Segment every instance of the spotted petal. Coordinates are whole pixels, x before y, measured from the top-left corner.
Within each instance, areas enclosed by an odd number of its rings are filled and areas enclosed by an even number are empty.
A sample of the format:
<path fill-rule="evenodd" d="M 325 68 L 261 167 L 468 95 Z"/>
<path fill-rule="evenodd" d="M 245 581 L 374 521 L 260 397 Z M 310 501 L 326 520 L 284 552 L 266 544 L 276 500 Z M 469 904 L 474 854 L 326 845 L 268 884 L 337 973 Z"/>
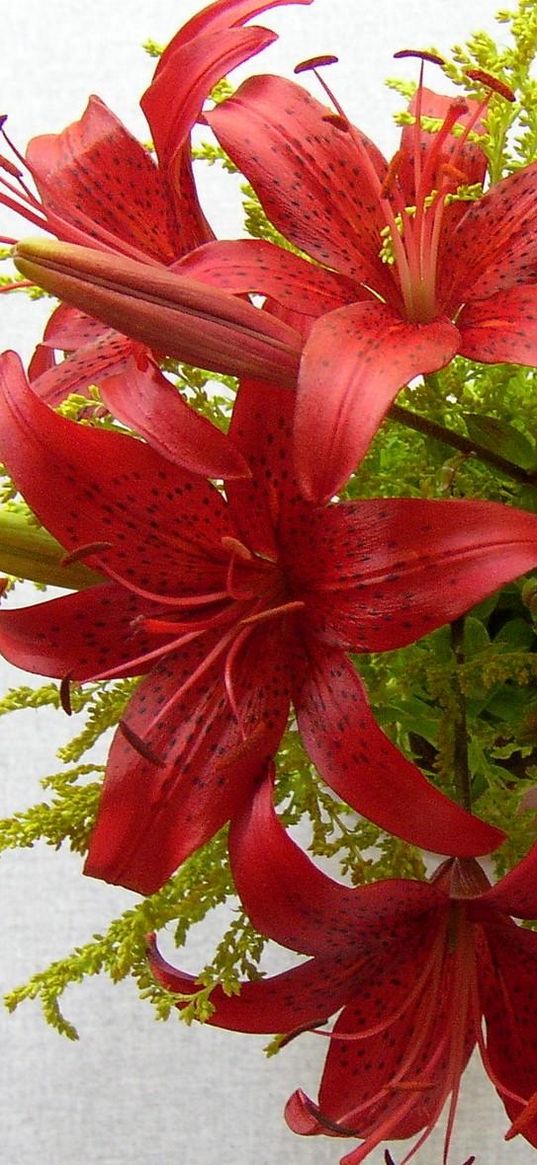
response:
<path fill-rule="evenodd" d="M 171 263 L 183 253 L 180 232 L 169 204 L 163 179 L 150 155 L 98 97 L 92 96 L 83 116 L 60 133 L 34 138 L 28 145 L 27 160 L 45 207 L 65 222 L 66 228 L 59 237 L 81 242 L 68 231 L 72 223 L 85 236 L 89 245 L 98 245 L 143 259 L 148 256 L 163 263 Z"/>
<path fill-rule="evenodd" d="M 486 363 L 516 363 L 531 366 L 537 365 L 537 287 L 524 285 L 509 288 L 482 300 L 473 300 L 464 307 L 457 321 L 461 334 L 460 354 L 471 359 Z"/>
<path fill-rule="evenodd" d="M 394 929 L 401 925 L 406 917 L 443 901 L 443 895 L 430 885 L 416 881 L 390 880 L 359 888 L 351 888 L 333 880 L 316 867 L 285 831 L 272 806 L 272 775 L 268 773 L 259 786 L 243 814 L 234 823 L 230 831 L 229 850 L 235 885 L 250 919 L 259 931 L 285 946 L 303 953 L 321 955 L 353 950 L 360 960 L 378 947 L 379 937 L 387 944 Z"/>
<path fill-rule="evenodd" d="M 291 311 L 302 312 L 313 318 L 362 297 L 354 282 L 322 267 L 310 263 L 292 252 L 261 239 L 249 239 L 226 242 L 215 242 L 199 248 L 174 265 L 174 270 L 237 294 L 248 292 L 256 292 L 270 297 Z"/>
<path fill-rule="evenodd" d="M 454 232 L 446 242 L 447 257 L 440 255 L 439 262 L 440 279 L 439 302 L 443 303 L 448 314 L 462 303 L 488 297 L 516 285 L 534 281 L 537 263 L 537 163 L 533 163 L 492 186 L 480 200 L 472 204 Z"/>
<path fill-rule="evenodd" d="M 207 1021 L 211 1024 L 236 1031 L 263 1034 L 292 1031 L 297 1028 L 318 1024 L 343 1005 L 349 992 L 349 980 L 352 974 L 346 967 L 343 972 L 331 959 L 313 959 L 275 976 L 242 984 L 240 995 L 228 996 L 218 985 L 211 993 L 211 1002 L 215 1007 L 215 1012 Z M 158 982 L 169 991 L 190 995 L 201 988 L 194 976 L 179 970 L 164 960 L 153 939 L 149 947 L 149 961 L 152 972 Z M 179 1008 L 186 1006 L 186 1002 L 177 1002 Z"/>
<path fill-rule="evenodd" d="M 417 767 L 405 758 L 384 734 L 371 713 L 362 682 L 351 664 L 339 649 L 317 644 L 312 640 L 308 644 L 309 665 L 293 697 L 302 738 L 311 757 L 327 784 L 345 801 L 364 816 L 388 832 L 422 848 L 455 856 L 473 856 L 488 852 L 498 846 L 503 838 L 501 831 L 470 815 L 446 797 L 426 779 Z"/>
<path fill-rule="evenodd" d="M 111 413 L 146 439 L 150 446 L 175 464 L 202 476 L 210 478 L 249 477 L 250 473 L 245 460 L 228 436 L 190 406 L 178 390 L 150 362 L 145 369 L 140 369 L 131 357 L 123 372 L 102 379 L 102 396 Z"/>
<path fill-rule="evenodd" d="M 194 479 L 148 446 L 126 435 L 77 425 L 60 416 L 43 403 L 28 384 L 17 356 L 7 352 L 0 360 L 0 456 L 23 495 L 46 528 L 70 551 L 99 543 L 100 548 L 86 557 L 89 564 L 105 572 L 112 571 L 127 584 L 164 595 L 190 594 L 194 590 L 221 590 L 225 574 L 221 537 L 232 533 L 223 499 L 216 489 L 200 479 Z"/>
<path fill-rule="evenodd" d="M 344 307 L 322 317 L 314 326 L 304 349 L 299 375 L 295 421 L 295 457 L 298 480 L 305 497 L 319 503 L 329 500 L 345 482 L 367 451 L 372 439 L 399 390 L 417 375 L 437 370 L 446 364 L 458 350 L 460 332 L 445 318 L 426 325 L 405 322 L 387 306 L 378 302 L 366 302 Z"/>
<path fill-rule="evenodd" d="M 152 663 L 132 665 L 131 661 L 154 648 L 154 641 L 143 629 L 139 619 L 157 614 L 159 607 L 113 583 L 100 585 L 25 608 L 0 611 L 0 650 L 3 656 L 16 666 L 27 671 L 60 679 L 66 677 L 81 681 L 112 668 L 124 676 L 138 675 L 148 670 Z"/>
<path fill-rule="evenodd" d="M 377 196 L 386 170 L 386 163 L 374 145 L 356 130 L 345 132 L 326 118 L 331 111 L 294 83 L 275 76 L 259 76 L 248 79 L 232 97 L 205 116 L 224 148 L 252 184 L 269 218 L 288 240 L 319 262 L 387 294 L 393 289 L 391 278 L 379 258 L 381 229 L 385 226 Z"/>
<path fill-rule="evenodd" d="M 537 565 L 537 519 L 534 514 L 495 503 L 476 501 L 391 498 L 362 500 L 311 510 L 303 524 L 294 524 L 288 553 L 293 553 L 295 586 L 308 598 L 305 617 L 312 632 L 321 639 L 358 651 L 385 651 L 401 647 L 458 617 L 504 584 Z"/>
<path fill-rule="evenodd" d="M 241 652 L 233 677 L 234 708 L 230 707 L 223 680 L 226 635 L 219 631 L 198 637 L 158 664 L 130 701 L 126 716 L 127 734 L 119 727 L 112 745 L 96 824 L 91 836 L 85 873 L 148 894 L 155 892 L 186 858 L 212 837 L 244 804 L 255 780 L 278 745 L 286 723 L 289 703 L 288 671 L 279 640 L 266 627 L 255 630 Z M 144 742 L 138 747 L 132 744 L 136 738 Z"/>

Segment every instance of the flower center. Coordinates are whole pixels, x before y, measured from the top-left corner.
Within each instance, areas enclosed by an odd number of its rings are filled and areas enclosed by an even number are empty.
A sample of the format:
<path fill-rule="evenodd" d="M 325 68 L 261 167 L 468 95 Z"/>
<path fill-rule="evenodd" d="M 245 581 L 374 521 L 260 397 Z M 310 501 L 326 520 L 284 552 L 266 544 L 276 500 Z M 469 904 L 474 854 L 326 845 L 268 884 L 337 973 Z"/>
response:
<path fill-rule="evenodd" d="M 295 68 L 295 73 L 312 70 L 337 112 L 326 118 L 341 131 L 350 135 L 359 157 L 361 171 L 369 182 L 372 198 L 378 209 L 381 222 L 379 257 L 389 267 L 394 283 L 393 306 L 412 323 L 429 323 L 441 313 L 437 294 L 439 254 L 446 209 L 451 201 L 471 199 L 481 192 L 479 184 L 476 188 L 469 185 L 464 152 L 470 134 L 479 123 L 493 92 L 510 101 L 515 97 L 504 84 L 480 70 L 468 70 L 469 78 L 485 86 L 488 92 L 482 101 L 469 103 L 461 98 L 454 98 L 449 104 L 443 119 L 427 120 L 423 112 L 424 99 L 423 72 L 425 60 L 443 66 L 443 60 L 432 53 L 403 50 L 396 57 L 417 56 L 421 61 L 419 83 L 413 103 L 413 125 L 410 149 L 407 144 L 396 153 L 381 181 L 363 138 L 348 119 L 339 103 L 318 71 L 318 67 L 336 62 L 336 57 L 319 57 L 304 62 Z M 425 128 L 431 128 L 430 139 L 425 148 Z M 372 286 L 371 291 L 378 295 L 380 290 Z"/>

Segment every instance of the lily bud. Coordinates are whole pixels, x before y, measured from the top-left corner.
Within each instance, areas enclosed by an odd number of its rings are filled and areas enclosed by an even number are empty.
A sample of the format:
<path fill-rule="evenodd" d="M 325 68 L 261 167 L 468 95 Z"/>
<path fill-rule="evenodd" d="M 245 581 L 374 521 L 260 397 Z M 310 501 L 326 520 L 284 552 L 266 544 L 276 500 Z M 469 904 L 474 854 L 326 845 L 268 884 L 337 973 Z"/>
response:
<path fill-rule="evenodd" d="M 74 590 L 80 590 L 104 581 L 102 576 L 79 561 L 64 561 L 66 554 L 65 549 L 45 530 L 29 524 L 23 515 L 4 510 L 0 514 L 0 573 L 41 583 Z"/>
<path fill-rule="evenodd" d="M 202 368 L 227 374 L 252 376 L 290 387 L 295 387 L 301 350 L 301 340 L 293 328 L 227 292 L 161 267 L 71 244 L 45 239 L 32 239 L 18 242 L 12 254 L 17 268 L 26 278 L 59 298 L 155 350 Z"/>

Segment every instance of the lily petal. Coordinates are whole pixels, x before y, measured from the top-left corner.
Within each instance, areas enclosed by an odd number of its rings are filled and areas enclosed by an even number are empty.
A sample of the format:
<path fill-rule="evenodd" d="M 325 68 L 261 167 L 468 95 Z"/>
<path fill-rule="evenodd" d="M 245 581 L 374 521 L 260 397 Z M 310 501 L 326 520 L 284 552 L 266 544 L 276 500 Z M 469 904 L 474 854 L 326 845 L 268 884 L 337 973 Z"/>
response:
<path fill-rule="evenodd" d="M 285 388 L 249 379 L 242 379 L 235 402 L 230 427 L 230 435 L 251 468 L 251 481 L 229 481 L 225 487 L 231 514 L 237 530 L 248 546 L 276 562 L 280 553 L 275 528 L 284 529 L 288 512 L 296 501 L 303 508 L 304 504 L 297 496 L 298 492 L 290 464 L 292 425 L 296 395 Z"/>
<path fill-rule="evenodd" d="M 486 1053 L 490 1064 L 489 1072 L 510 1118 L 515 1123 L 520 1122 L 525 1106 L 512 1098 L 509 1093 L 517 1095 L 528 1101 L 534 1097 L 537 1074 L 537 1060 L 535 986 L 537 970 L 537 934 L 506 923 L 487 926 L 486 939 L 490 953 L 488 964 L 483 960 L 480 976 L 480 993 L 487 1031 Z M 537 1148 L 537 1118 L 529 1110 L 527 1123 L 521 1121 L 520 1132 L 528 1142 Z"/>
<path fill-rule="evenodd" d="M 0 455 L 19 489 L 44 526 L 70 551 L 97 544 L 108 546 L 85 556 L 85 562 L 106 574 L 109 569 L 128 585 L 137 585 L 163 595 L 191 594 L 202 578 L 203 589 L 221 589 L 225 576 L 225 555 L 221 547 L 221 536 L 232 534 L 223 498 L 211 484 L 193 478 L 143 443 L 125 435 L 79 426 L 51 411 L 28 385 L 18 356 L 8 352 L 0 358 Z M 181 523 L 178 527 L 178 505 L 181 504 Z"/>
<path fill-rule="evenodd" d="M 109 669 L 124 667 L 120 674 L 127 676 L 147 671 L 151 664 L 132 667 L 129 661 L 151 650 L 155 642 L 140 627 L 140 617 L 156 613 L 156 604 L 145 601 L 113 583 L 108 583 L 25 608 L 0 611 L 0 650 L 3 656 L 16 666 L 29 672 L 61 679 L 67 676 L 80 682 Z"/>
<path fill-rule="evenodd" d="M 457 321 L 461 334 L 460 355 L 485 363 L 516 363 L 531 366 L 537 365 L 537 287 L 524 285 L 512 287 L 482 300 L 472 301 L 464 307 Z"/>
<path fill-rule="evenodd" d="M 113 415 L 145 438 L 151 447 L 175 464 L 202 476 L 211 478 L 250 477 L 250 471 L 244 458 L 228 436 L 190 406 L 178 390 L 151 364 L 144 370 L 139 369 L 132 357 L 123 373 L 106 377 L 102 382 L 102 397 Z"/>
<path fill-rule="evenodd" d="M 299 376 L 295 422 L 295 463 L 300 486 L 307 500 L 319 503 L 329 500 L 345 482 L 366 453 L 377 430 L 399 390 L 417 375 L 434 371 L 447 364 L 457 351 L 460 339 L 458 329 L 446 318 L 427 324 L 414 324 L 403 320 L 381 302 L 366 302 L 344 307 L 326 315 L 316 322 L 304 349 Z"/>
<path fill-rule="evenodd" d="M 331 1013 L 341 1006 L 349 990 L 349 972 L 345 976 L 331 959 L 313 959 L 272 977 L 242 984 L 239 996 L 227 996 L 221 987 L 215 987 L 211 994 L 211 1001 L 215 1007 L 215 1012 L 207 1022 L 213 1025 L 237 1031 L 261 1034 L 272 1034 L 276 1032 L 290 1032 L 299 1027 L 317 1024 L 324 1019 L 328 1007 Z M 153 939 L 148 950 L 150 968 L 157 981 L 169 991 L 190 994 L 200 989 L 200 984 L 194 977 L 175 968 L 163 958 Z M 178 1002 L 177 1007 L 183 1007 L 187 1004 Z"/>
<path fill-rule="evenodd" d="M 314 318 L 360 298 L 360 290 L 354 282 L 327 269 L 310 263 L 294 253 L 264 240 L 248 239 L 235 241 L 213 242 L 192 252 L 173 267 L 176 272 L 222 288 L 233 294 L 253 292 L 269 296 L 291 311 L 302 312 Z"/>
<path fill-rule="evenodd" d="M 488 297 L 516 285 L 534 281 L 537 264 L 537 162 L 518 171 L 491 187 L 479 201 L 471 204 L 466 214 L 445 244 L 449 249 L 447 262 L 443 262 L 442 253 L 439 258 L 440 281 L 439 302 L 443 303 L 448 314 L 462 303 Z"/>
<path fill-rule="evenodd" d="M 325 955 L 352 948 L 364 959 L 378 949 L 379 935 L 386 937 L 410 914 L 413 918 L 418 910 L 437 905 L 443 899 L 436 888 L 425 883 L 393 879 L 358 888 L 351 888 L 335 881 L 316 867 L 285 831 L 273 809 L 271 772 L 268 772 L 242 815 L 232 825 L 229 838 L 230 859 L 236 887 L 250 919 L 258 930 L 282 945 L 307 954 Z"/>
<path fill-rule="evenodd" d="M 518 918 L 533 919 L 537 918 L 537 841 L 531 848 L 528 853 L 516 866 L 487 891 L 481 894 L 479 898 L 480 902 L 489 903 L 501 912 Z"/>
<path fill-rule="evenodd" d="M 178 225 L 172 215 L 163 178 L 148 152 L 131 134 L 99 97 L 92 96 L 82 117 L 60 133 L 36 137 L 28 144 L 27 161 L 46 209 L 92 237 L 93 243 L 147 261 L 149 257 L 165 264 L 174 262 L 184 251 Z"/>
<path fill-rule="evenodd" d="M 379 232 L 385 225 L 377 195 L 387 169 L 386 162 L 373 144 L 357 130 L 344 132 L 326 118 L 332 112 L 294 83 L 275 76 L 256 76 L 245 81 L 234 95 L 205 116 L 226 151 L 253 186 L 270 220 L 294 245 L 326 266 L 332 267 L 354 280 L 374 286 L 379 292 L 393 293 L 393 283 L 379 257 Z M 364 156 L 368 159 L 369 168 L 364 165 Z"/>
<path fill-rule="evenodd" d="M 491 502 L 393 498 L 363 500 L 310 510 L 307 524 L 294 526 L 292 533 L 296 583 L 301 594 L 307 594 L 306 617 L 312 632 L 321 639 L 358 651 L 385 651 L 401 647 L 460 616 L 492 592 L 537 565 L 537 517 L 531 513 Z"/>
<path fill-rule="evenodd" d="M 78 348 L 67 358 L 39 373 L 39 369 L 32 361 L 30 378 L 34 392 L 49 405 L 54 406 L 60 403 L 71 393 L 85 394 L 89 385 L 102 385 L 105 377 L 122 374 L 132 361 L 133 343 L 118 332 L 98 323 L 99 336 L 88 344 Z"/>
<path fill-rule="evenodd" d="M 243 806 L 257 777 L 278 745 L 287 720 L 289 701 L 286 659 L 271 629 L 256 628 L 240 654 L 234 677 L 235 714 L 231 714 L 222 680 L 222 657 L 204 668 L 204 660 L 218 645 L 219 631 L 194 640 L 160 662 L 131 699 L 127 713 L 128 735 L 118 728 L 111 748 L 96 825 L 91 835 L 85 873 L 145 894 L 155 893 L 186 858 L 212 837 Z M 143 751 L 134 750 L 132 735 L 143 741 Z"/>
<path fill-rule="evenodd" d="M 426 779 L 417 767 L 405 758 L 384 734 L 371 713 L 362 681 L 341 650 L 308 642 L 309 665 L 293 697 L 300 731 L 309 754 L 329 786 L 345 801 L 364 816 L 388 832 L 422 848 L 455 856 L 474 856 L 494 850 L 503 840 L 502 832 L 466 812 L 446 797 Z"/>

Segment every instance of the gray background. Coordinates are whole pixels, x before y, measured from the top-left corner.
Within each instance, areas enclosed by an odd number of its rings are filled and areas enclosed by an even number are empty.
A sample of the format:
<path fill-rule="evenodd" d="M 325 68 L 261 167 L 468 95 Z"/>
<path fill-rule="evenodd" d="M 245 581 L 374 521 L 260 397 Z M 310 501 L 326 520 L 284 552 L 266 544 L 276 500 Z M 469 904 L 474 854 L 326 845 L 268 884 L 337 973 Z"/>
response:
<path fill-rule="evenodd" d="M 282 1102 L 298 1084 L 314 1095 L 326 1044 L 312 1036 L 301 1039 L 269 1062 L 261 1055 L 265 1039 L 246 1038 L 206 1028 L 155 1023 L 150 1008 L 139 1003 L 134 986 L 97 979 L 69 991 L 65 1008 L 80 1032 L 80 1043 L 70 1044 L 44 1025 L 37 1004 L 25 1004 L 13 1017 L 0 1013 L 0 1161 L 16 1165 L 201 1165 L 275 1165 L 328 1165 L 352 1144 L 294 1138 L 281 1121 Z M 90 92 L 97 92 L 137 133 L 148 135 L 135 101 L 149 81 L 153 65 L 138 46 L 149 35 L 165 41 L 197 7 L 188 0 L 91 0 L 2 0 L 2 112 L 10 113 L 9 130 L 21 148 L 32 134 L 57 131 L 80 115 Z M 283 9 L 265 14 L 264 23 L 281 32 L 281 41 L 247 69 L 290 71 L 298 60 L 325 52 L 339 53 L 341 62 L 329 78 L 348 114 L 390 154 L 397 136 L 389 120 L 398 98 L 381 87 L 387 74 L 414 75 L 412 62 L 392 63 L 396 49 L 434 44 L 444 50 L 480 26 L 492 31 L 495 6 L 490 0 L 393 4 L 389 1 L 319 0 L 309 9 Z M 0 962 L 1 989 L 7 989 L 86 939 L 136 899 L 131 893 L 81 878 L 79 858 L 44 847 L 1 858 L 0 907 L 5 940 Z M 53 750 L 72 734 L 72 723 L 42 711 L 2 719 L 0 813 L 2 817 L 41 798 L 38 777 L 59 768 Z M 535 1154 L 524 1141 L 502 1142 L 506 1117 L 478 1063 L 466 1075 L 450 1160 L 458 1165 L 473 1151 L 480 1165 L 529 1165 Z M 29 356 L 47 309 L 10 296 L 1 299 L 0 348 L 13 347 Z M 211 172 L 205 186 L 208 211 L 222 234 L 232 237 L 240 228 L 233 190 L 224 204 L 220 183 Z M 180 961 L 194 971 L 209 956 L 217 930 L 215 922 L 197 933 Z M 433 1137 L 415 1160 L 425 1165 L 441 1160 L 442 1134 Z M 1 669 L 2 689 L 25 681 L 25 677 L 4 665 Z M 31 234 L 2 214 L 0 230 Z M 21 603 L 36 599 L 33 591 L 18 596 Z M 381 1165 L 381 1149 L 371 1156 L 372 1165 Z M 405 1154 L 394 1146 L 396 1161 Z"/>

